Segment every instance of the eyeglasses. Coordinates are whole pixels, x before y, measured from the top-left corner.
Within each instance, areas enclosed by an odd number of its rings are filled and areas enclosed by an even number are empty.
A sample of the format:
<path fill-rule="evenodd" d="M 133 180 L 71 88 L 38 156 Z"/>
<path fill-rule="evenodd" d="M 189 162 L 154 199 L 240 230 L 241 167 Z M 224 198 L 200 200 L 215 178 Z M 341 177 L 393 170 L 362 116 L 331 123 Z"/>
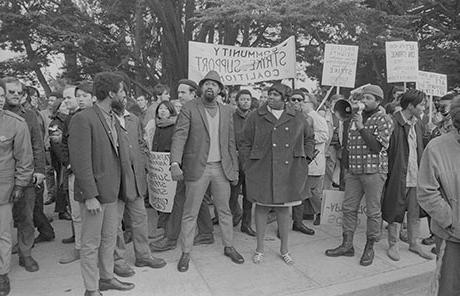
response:
<path fill-rule="evenodd" d="M 20 95 L 24 95 L 22 94 L 25 92 L 21 91 L 8 90 L 8 93 L 12 95 L 16 94 Z"/>
<path fill-rule="evenodd" d="M 297 98 L 291 98 L 291 101 L 294 102 L 303 102 L 304 100 L 305 99 Z"/>

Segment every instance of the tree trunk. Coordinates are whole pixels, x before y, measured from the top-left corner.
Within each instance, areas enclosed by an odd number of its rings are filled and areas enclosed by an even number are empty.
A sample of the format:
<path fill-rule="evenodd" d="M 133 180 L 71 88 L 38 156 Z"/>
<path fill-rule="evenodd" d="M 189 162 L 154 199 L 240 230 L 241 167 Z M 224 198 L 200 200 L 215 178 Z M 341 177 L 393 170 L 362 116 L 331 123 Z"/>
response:
<path fill-rule="evenodd" d="M 143 35 L 144 29 L 144 22 L 143 18 L 144 2 L 143 0 L 137 0 L 136 4 L 135 15 L 135 26 L 134 55 L 136 56 L 135 63 L 137 69 L 135 73 L 135 81 L 139 82 L 143 81 L 143 76 L 140 70 L 143 67 L 140 63 L 141 60 L 142 62 L 141 51 L 145 44 L 145 40 Z M 135 84 L 135 93 L 136 97 L 141 95 L 142 91 L 141 87 L 137 84 Z"/>
<path fill-rule="evenodd" d="M 46 96 L 47 96 L 51 93 L 51 89 L 47 81 L 44 76 L 40 66 L 37 62 L 37 59 L 34 51 L 29 40 L 26 37 L 23 41 L 24 46 L 29 60 L 33 66 L 34 71 L 37 76 L 37 77 L 45 92 Z"/>

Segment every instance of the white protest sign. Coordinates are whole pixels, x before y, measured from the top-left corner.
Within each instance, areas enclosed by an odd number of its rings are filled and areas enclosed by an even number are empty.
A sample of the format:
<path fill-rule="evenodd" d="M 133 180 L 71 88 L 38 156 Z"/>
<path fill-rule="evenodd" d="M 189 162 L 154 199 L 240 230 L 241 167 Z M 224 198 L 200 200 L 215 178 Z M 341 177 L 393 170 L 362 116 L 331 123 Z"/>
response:
<path fill-rule="evenodd" d="M 425 92 L 428 96 L 436 96 L 440 97 L 444 96 L 447 92 L 447 75 L 430 72 L 420 71 L 418 73 L 418 78 L 416 86 L 418 90 Z"/>
<path fill-rule="evenodd" d="M 296 74 L 296 63 L 295 40 L 292 36 L 277 46 L 270 48 L 240 47 L 236 46 L 220 45 L 189 41 L 189 57 L 188 78 L 198 82 L 211 70 L 217 71 L 221 76 L 223 84 L 228 85 L 246 85 L 252 83 L 271 80 L 279 80 L 287 78 L 295 78 Z"/>
<path fill-rule="evenodd" d="M 324 190 L 323 193 L 322 205 L 321 218 L 321 224 L 326 226 L 326 224 L 335 226 L 340 227 L 342 226 L 342 216 L 343 218 L 342 209 L 342 205 L 344 197 L 344 191 L 328 190 Z M 366 225 L 367 218 L 365 212 L 366 212 L 365 199 L 363 196 L 358 212 L 358 221 L 357 225 L 362 226 Z"/>
<path fill-rule="evenodd" d="M 401 82 L 413 82 L 417 81 L 418 73 L 418 43 L 410 41 L 392 41 L 385 43 L 386 53 L 386 58 L 387 80 L 388 83 Z"/>
<path fill-rule="evenodd" d="M 358 46 L 331 44 L 326 44 L 325 48 L 322 77 L 322 85 L 345 87 L 352 88 L 355 86 L 355 82 L 358 54 Z"/>
<path fill-rule="evenodd" d="M 150 152 L 150 157 L 149 159 L 147 180 L 148 184 L 149 200 L 150 205 L 155 209 L 162 212 L 170 213 L 173 207 L 176 190 L 177 182 L 172 180 L 170 170 L 170 153 L 158 152 Z"/>

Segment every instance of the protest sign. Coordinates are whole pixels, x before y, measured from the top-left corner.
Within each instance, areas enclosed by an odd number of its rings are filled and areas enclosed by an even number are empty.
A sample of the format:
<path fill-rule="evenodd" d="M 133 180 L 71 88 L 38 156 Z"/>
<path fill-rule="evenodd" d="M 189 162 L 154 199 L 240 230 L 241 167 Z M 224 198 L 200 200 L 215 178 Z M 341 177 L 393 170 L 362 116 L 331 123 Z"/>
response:
<path fill-rule="evenodd" d="M 295 40 L 293 36 L 286 40 L 277 46 L 269 48 L 243 47 L 213 44 L 189 41 L 189 57 L 188 78 L 198 82 L 211 70 L 217 71 L 221 76 L 222 82 L 226 85 L 246 85 L 252 83 L 271 80 L 279 80 L 287 78 L 295 78 L 296 74 L 296 63 Z"/>
<path fill-rule="evenodd" d="M 172 180 L 170 170 L 170 153 L 156 152 L 150 152 L 150 156 L 148 166 L 148 173 L 147 177 L 149 196 L 149 204 L 155 209 L 162 212 L 170 213 L 173 207 L 176 190 L 177 182 Z"/>
<path fill-rule="evenodd" d="M 386 53 L 386 58 L 387 80 L 388 83 L 401 82 L 413 82 L 417 81 L 418 73 L 418 42 L 398 41 L 394 41 L 385 43 Z"/>
<path fill-rule="evenodd" d="M 342 225 L 342 205 L 344 197 L 344 191 L 328 190 L 324 190 L 323 193 L 322 205 L 321 218 L 321 225 L 331 225 L 339 227 L 343 226 Z M 363 196 L 358 212 L 358 221 L 357 225 L 362 226 L 366 225 L 367 218 L 365 213 L 366 211 L 365 199 Z"/>
<path fill-rule="evenodd" d="M 326 44 L 325 48 L 322 77 L 322 85 L 354 88 L 355 84 L 356 71 L 358 55 L 358 46 L 331 44 Z"/>
<path fill-rule="evenodd" d="M 418 90 L 425 92 L 428 96 L 436 96 L 440 97 L 444 96 L 447 92 L 447 75 L 430 72 L 420 71 L 419 70 L 417 83 L 416 85 Z"/>

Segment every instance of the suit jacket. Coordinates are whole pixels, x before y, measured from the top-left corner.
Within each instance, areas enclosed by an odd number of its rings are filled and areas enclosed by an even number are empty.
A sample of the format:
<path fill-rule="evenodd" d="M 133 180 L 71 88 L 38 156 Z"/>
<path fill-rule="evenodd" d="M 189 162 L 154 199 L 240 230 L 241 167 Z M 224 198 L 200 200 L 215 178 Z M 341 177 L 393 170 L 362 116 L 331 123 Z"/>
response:
<path fill-rule="evenodd" d="M 120 195 L 120 199 L 124 201 L 133 201 L 138 198 L 145 198 L 147 194 L 146 170 L 148 162 L 148 149 L 143 137 L 142 125 L 138 117 L 129 112 L 125 111 L 124 117 L 125 123 L 125 127 L 121 126 L 121 131 L 119 139 L 120 147 L 120 155 L 122 175 L 122 189 Z"/>
<path fill-rule="evenodd" d="M 172 139 L 171 152 L 171 162 L 177 162 L 182 165 L 185 181 L 195 181 L 201 178 L 204 172 L 206 165 L 210 147 L 210 139 L 208 123 L 204 105 L 200 99 L 196 99 L 186 103 L 182 108 L 177 120 L 174 134 Z M 233 119 L 233 114 L 234 110 L 230 107 L 218 103 L 219 110 L 220 114 L 219 118 L 219 142 L 221 157 L 221 161 L 225 176 L 230 181 L 238 180 L 238 159 L 236 149 Z"/>
<path fill-rule="evenodd" d="M 83 202 L 87 199 L 96 197 L 102 203 L 108 203 L 115 202 L 118 198 L 121 182 L 121 167 L 118 152 L 118 143 L 115 143 L 108 125 L 99 107 L 96 105 L 77 113 L 72 117 L 69 128 L 69 139 L 68 137 L 70 163 L 75 176 L 75 188 L 74 197 L 76 201 Z"/>

